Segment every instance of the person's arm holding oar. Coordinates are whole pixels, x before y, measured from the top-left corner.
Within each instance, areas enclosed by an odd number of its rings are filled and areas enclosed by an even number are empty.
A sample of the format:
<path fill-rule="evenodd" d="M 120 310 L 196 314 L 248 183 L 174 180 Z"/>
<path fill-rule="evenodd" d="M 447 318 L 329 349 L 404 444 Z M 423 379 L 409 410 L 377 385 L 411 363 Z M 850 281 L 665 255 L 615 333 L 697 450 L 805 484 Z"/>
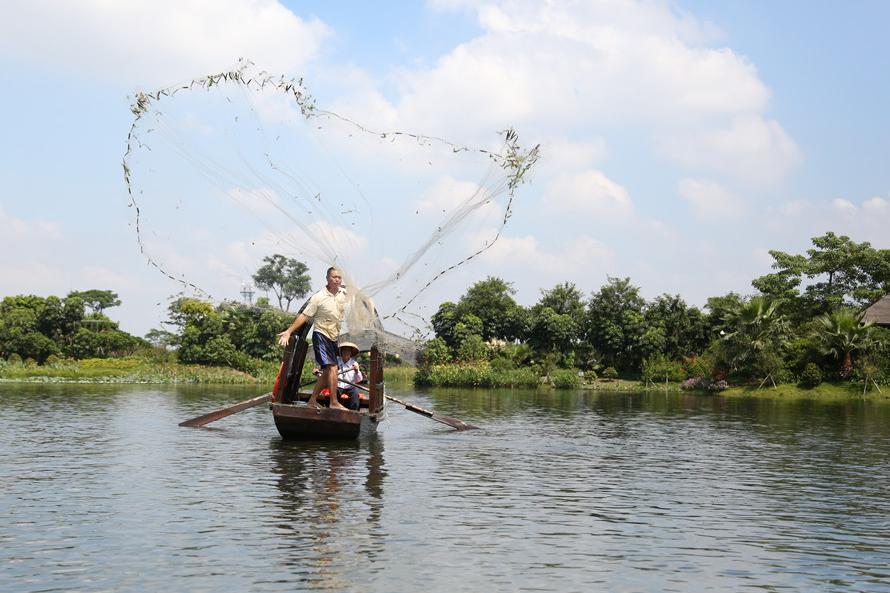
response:
<path fill-rule="evenodd" d="M 476 426 L 455 418 L 440 414 L 431 410 L 426 409 L 406 401 L 385 394 L 384 398 L 402 405 L 409 411 L 425 416 L 433 420 L 447 425 L 458 430 L 470 430 L 480 428 Z M 368 388 L 359 385 L 348 381 L 342 378 L 341 381 L 361 390 L 368 392 Z"/>

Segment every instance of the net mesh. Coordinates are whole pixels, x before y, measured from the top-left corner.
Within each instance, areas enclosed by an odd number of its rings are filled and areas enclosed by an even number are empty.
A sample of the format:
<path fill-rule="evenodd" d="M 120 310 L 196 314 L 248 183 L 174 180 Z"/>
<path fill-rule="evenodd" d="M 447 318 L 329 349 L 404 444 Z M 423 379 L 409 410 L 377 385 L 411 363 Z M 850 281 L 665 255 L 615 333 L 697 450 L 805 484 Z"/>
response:
<path fill-rule="evenodd" d="M 242 60 L 236 68 L 135 97 L 123 166 L 138 246 L 148 263 L 177 285 L 180 292 L 218 301 L 234 293 L 267 254 L 278 253 L 306 262 L 320 281 L 327 266 L 336 266 L 343 274 L 348 302 L 345 331 L 364 348 L 374 343 L 409 359 L 417 342 L 428 337 L 432 305 L 426 297 L 428 289 L 444 275 L 478 256 L 496 242 L 512 213 L 514 195 L 538 157 L 538 147 L 523 150 L 513 129 L 494 135 L 491 146 L 469 147 L 441 138 L 402 131 L 380 130 L 319 107 L 300 80 L 273 76 Z"/>

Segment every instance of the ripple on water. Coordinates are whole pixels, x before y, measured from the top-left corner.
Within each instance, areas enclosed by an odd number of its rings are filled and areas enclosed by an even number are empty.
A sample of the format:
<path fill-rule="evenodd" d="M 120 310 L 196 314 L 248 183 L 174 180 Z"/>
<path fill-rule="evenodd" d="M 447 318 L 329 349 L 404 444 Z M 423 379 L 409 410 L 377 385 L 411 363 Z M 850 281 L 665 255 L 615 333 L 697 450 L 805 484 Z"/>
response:
<path fill-rule="evenodd" d="M 254 408 L 206 429 L 180 429 L 177 421 L 253 394 L 226 388 L 181 389 L 5 386 L 0 392 L 0 591 L 144 591 L 148 590 L 231 591 L 563 591 L 888 590 L 890 511 L 890 410 L 887 405 L 811 405 L 671 395 L 459 391 L 404 395 L 423 405 L 483 426 L 482 430 L 458 433 L 393 405 L 379 437 L 350 444 L 281 442 L 265 408 Z"/>

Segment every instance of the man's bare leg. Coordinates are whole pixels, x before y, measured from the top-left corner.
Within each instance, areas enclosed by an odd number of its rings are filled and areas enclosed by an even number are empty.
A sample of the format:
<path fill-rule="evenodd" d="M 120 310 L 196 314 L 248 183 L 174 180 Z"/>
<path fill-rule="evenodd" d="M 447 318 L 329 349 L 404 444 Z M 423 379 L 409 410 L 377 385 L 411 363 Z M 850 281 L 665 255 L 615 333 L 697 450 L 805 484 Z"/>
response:
<path fill-rule="evenodd" d="M 330 402 L 329 407 L 333 409 L 344 410 L 348 409 L 340 403 L 337 394 L 337 366 L 329 366 L 325 367 L 323 376 L 330 392 Z"/>
<path fill-rule="evenodd" d="M 316 368 L 312 372 L 316 375 L 317 379 L 313 387 L 312 394 L 307 402 L 307 406 L 316 408 L 320 407 L 317 402 L 317 398 L 321 391 L 323 387 L 324 377 L 323 372 Z"/>
<path fill-rule="evenodd" d="M 318 407 L 317 401 L 317 397 L 321 390 L 324 379 L 324 374 L 321 374 L 318 378 L 313 389 L 313 391 L 308 401 L 307 402 L 307 406 L 312 407 Z"/>

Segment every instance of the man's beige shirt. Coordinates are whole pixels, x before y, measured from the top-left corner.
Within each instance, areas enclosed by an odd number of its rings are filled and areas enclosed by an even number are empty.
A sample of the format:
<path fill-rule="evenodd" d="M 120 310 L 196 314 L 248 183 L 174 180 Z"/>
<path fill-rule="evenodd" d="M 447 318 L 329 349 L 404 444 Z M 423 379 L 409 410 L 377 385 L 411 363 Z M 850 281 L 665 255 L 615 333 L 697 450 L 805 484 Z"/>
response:
<path fill-rule="evenodd" d="M 312 318 L 316 330 L 331 340 L 337 342 L 346 302 L 346 295 L 342 289 L 335 295 L 331 294 L 325 287 L 312 296 L 302 314 Z"/>

